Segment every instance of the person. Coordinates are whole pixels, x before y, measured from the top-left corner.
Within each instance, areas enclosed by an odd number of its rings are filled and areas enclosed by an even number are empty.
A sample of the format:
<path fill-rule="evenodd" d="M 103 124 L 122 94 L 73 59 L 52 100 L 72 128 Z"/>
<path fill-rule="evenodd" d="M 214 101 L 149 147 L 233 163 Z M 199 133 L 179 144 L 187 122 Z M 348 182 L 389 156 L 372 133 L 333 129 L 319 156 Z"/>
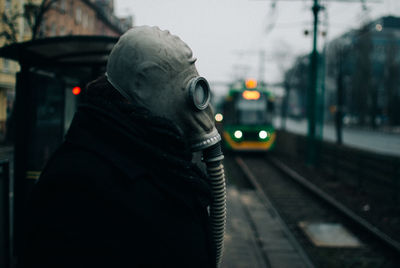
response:
<path fill-rule="evenodd" d="M 31 195 L 25 240 L 25 248 L 21 263 L 25 267 L 216 267 L 220 261 L 222 239 L 214 237 L 217 232 L 222 238 L 224 216 L 217 211 L 224 211 L 224 192 L 214 194 L 212 178 L 216 179 L 218 188 L 224 188 L 222 163 L 222 154 L 218 148 L 220 137 L 214 125 L 212 108 L 209 103 L 210 93 L 207 81 L 197 73 L 191 49 L 179 38 L 156 27 L 141 26 L 133 28 L 120 37 L 109 56 L 106 74 L 88 84 L 81 103 L 62 144 L 47 163 Z M 206 162 L 213 163 L 207 170 L 215 170 L 214 175 L 205 173 L 193 159 L 193 151 L 214 148 L 205 155 Z M 219 206 L 213 211 L 213 204 L 219 202 Z"/>

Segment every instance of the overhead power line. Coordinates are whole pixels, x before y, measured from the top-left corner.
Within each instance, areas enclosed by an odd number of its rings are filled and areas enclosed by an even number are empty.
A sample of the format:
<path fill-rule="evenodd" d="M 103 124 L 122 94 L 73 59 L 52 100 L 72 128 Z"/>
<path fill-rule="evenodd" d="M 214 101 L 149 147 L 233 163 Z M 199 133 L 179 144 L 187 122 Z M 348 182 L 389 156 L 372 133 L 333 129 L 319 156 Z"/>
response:
<path fill-rule="evenodd" d="M 317 48 L 318 40 L 318 29 L 319 19 L 318 21 L 319 12 L 324 9 L 321 4 L 321 0 L 312 0 L 313 4 L 311 10 L 312 10 L 314 23 L 313 24 L 313 46 L 312 51 L 310 57 L 310 89 L 308 93 L 308 103 L 307 107 L 308 119 L 308 142 L 307 163 L 313 166 L 315 163 L 317 158 L 316 141 L 316 136 L 317 100 L 317 96 L 318 63 L 318 52 Z M 383 2 L 380 0 L 324 0 L 324 2 L 332 2 L 355 3 L 361 3 L 363 8 L 367 8 L 366 3 L 378 3 Z M 304 0 L 260 0 L 263 1 L 273 1 L 274 4 L 281 2 L 289 2 L 300 1 L 304 2 Z M 261 1 L 259 0 L 252 0 L 255 1 Z"/>

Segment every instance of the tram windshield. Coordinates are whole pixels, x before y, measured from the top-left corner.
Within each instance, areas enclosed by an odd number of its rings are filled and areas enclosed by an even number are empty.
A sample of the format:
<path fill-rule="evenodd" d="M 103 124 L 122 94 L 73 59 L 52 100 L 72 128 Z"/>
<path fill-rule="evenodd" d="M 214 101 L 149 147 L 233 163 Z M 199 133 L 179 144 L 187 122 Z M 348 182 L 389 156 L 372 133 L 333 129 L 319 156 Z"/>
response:
<path fill-rule="evenodd" d="M 267 103 L 265 99 L 266 98 L 262 98 L 258 100 L 253 100 L 239 99 L 237 103 L 237 116 L 239 124 L 252 125 L 269 123 L 269 118 L 267 112 Z"/>

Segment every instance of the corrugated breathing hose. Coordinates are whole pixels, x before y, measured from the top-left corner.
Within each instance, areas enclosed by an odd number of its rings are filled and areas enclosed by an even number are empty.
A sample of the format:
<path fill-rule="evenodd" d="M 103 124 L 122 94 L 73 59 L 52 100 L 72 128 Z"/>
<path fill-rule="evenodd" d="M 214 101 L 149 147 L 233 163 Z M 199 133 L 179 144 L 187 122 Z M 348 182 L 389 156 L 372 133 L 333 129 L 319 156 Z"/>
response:
<path fill-rule="evenodd" d="M 213 197 L 213 201 L 210 207 L 210 212 L 212 232 L 213 236 L 214 244 L 216 248 L 216 261 L 217 267 L 219 267 L 222 259 L 224 243 L 224 236 L 226 220 L 226 191 L 224 169 L 222 162 L 224 157 L 222 153 L 220 143 L 218 143 L 208 148 L 203 151 L 203 160 L 206 164 L 207 173 L 210 179 L 210 183 L 212 190 Z"/>

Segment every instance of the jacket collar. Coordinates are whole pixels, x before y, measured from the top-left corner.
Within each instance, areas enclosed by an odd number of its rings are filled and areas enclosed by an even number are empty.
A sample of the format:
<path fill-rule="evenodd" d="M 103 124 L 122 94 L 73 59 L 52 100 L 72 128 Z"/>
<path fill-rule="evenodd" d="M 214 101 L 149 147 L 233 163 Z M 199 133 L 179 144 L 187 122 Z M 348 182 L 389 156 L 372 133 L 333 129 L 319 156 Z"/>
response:
<path fill-rule="evenodd" d="M 132 116 L 117 109 L 113 109 L 87 104 L 80 107 L 74 118 L 66 137 L 66 141 L 96 153 L 109 161 L 131 180 L 141 175 L 149 176 L 155 184 L 179 199 L 186 201 L 191 194 L 204 206 L 208 205 L 211 201 L 211 192 L 205 175 L 191 161 L 191 153 L 181 135 L 164 121 L 137 113 Z"/>

